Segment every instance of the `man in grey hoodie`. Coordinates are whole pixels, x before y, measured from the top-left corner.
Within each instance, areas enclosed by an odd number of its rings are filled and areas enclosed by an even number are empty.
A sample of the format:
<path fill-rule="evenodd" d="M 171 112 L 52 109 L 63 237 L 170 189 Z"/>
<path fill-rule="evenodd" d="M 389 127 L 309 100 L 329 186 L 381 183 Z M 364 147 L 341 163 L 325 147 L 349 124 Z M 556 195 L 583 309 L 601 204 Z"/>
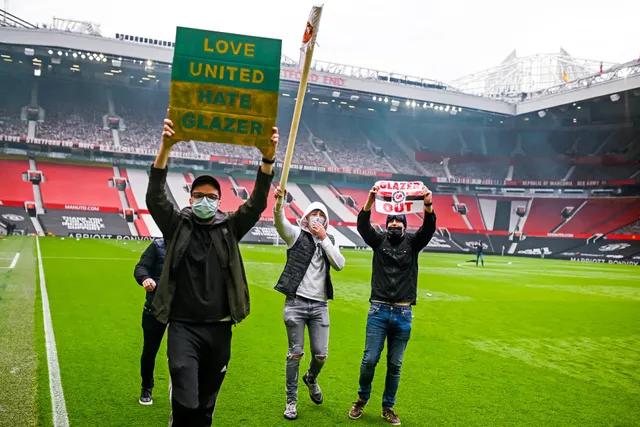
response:
<path fill-rule="evenodd" d="M 320 202 L 310 203 L 299 223 L 299 227 L 292 225 L 285 216 L 283 204 L 283 192 L 277 187 L 275 194 L 277 202 L 274 208 L 274 222 L 279 235 L 287 244 L 287 261 L 283 272 L 275 288 L 286 296 L 283 315 L 289 342 L 286 366 L 286 383 L 287 401 L 284 417 L 291 420 L 297 419 L 297 402 L 298 380 L 300 360 L 303 356 L 305 325 L 309 328 L 310 345 L 312 356 L 308 372 L 303 377 L 303 381 L 309 389 L 310 397 L 315 404 L 323 403 L 323 396 L 317 378 L 326 360 L 328 352 L 329 326 L 328 299 L 333 299 L 333 289 L 330 273 L 331 266 L 338 271 L 343 269 L 345 260 L 332 236 L 325 233 L 329 223 L 327 208 Z"/>

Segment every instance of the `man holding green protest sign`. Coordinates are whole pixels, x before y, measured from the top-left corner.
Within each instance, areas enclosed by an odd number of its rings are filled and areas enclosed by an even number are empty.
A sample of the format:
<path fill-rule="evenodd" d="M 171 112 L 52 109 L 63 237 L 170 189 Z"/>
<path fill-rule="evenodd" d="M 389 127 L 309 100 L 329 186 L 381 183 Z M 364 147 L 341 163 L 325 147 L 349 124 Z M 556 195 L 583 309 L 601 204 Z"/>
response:
<path fill-rule="evenodd" d="M 260 218 L 266 207 L 273 174 L 278 136 L 276 123 L 279 83 L 280 41 L 239 35 L 178 28 L 175 49 L 170 96 L 169 119 L 165 120 L 161 146 L 151 171 L 146 198 L 149 210 L 167 243 L 165 264 L 152 305 L 152 313 L 161 323 L 168 323 L 167 353 L 171 380 L 171 397 L 172 411 L 170 427 L 210 427 L 218 395 L 230 358 L 232 327 L 249 315 L 249 292 L 239 242 Z M 189 206 L 178 212 L 167 198 L 165 190 L 168 158 L 173 145 L 182 140 L 196 140 L 255 146 L 262 152 L 262 161 L 257 174 L 255 186 L 249 199 L 234 212 L 220 212 L 221 185 L 213 176 L 201 175 L 193 181 Z"/>

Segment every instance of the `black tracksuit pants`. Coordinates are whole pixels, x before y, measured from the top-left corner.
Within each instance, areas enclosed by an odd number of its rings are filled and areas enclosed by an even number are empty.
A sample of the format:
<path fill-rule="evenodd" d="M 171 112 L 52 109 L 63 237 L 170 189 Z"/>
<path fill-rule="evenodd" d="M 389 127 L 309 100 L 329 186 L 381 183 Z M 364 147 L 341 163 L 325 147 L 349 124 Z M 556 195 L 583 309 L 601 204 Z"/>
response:
<path fill-rule="evenodd" d="M 230 322 L 221 322 L 202 324 L 187 323 L 171 321 L 168 328 L 167 350 L 171 380 L 171 395 L 172 411 L 170 427 L 207 427 L 211 425 L 219 390 L 224 379 L 230 357 L 232 331 Z"/>
<path fill-rule="evenodd" d="M 143 340 L 143 348 L 140 363 L 140 369 L 142 381 L 142 388 L 151 390 L 154 386 L 154 372 L 156 357 L 158 351 L 167 325 L 159 322 L 151 313 L 143 312 L 142 318 Z"/>

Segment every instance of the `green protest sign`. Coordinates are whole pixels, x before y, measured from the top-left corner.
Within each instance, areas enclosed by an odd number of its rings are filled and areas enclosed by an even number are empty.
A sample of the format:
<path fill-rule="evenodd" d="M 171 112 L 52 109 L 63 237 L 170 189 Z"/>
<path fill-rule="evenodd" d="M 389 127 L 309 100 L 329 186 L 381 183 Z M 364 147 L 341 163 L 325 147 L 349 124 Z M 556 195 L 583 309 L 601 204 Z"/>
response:
<path fill-rule="evenodd" d="M 177 137 L 181 139 L 244 145 L 262 146 L 270 143 L 271 129 L 276 124 L 280 72 L 281 40 L 177 27 L 170 93 L 170 118 L 173 122 Z"/>

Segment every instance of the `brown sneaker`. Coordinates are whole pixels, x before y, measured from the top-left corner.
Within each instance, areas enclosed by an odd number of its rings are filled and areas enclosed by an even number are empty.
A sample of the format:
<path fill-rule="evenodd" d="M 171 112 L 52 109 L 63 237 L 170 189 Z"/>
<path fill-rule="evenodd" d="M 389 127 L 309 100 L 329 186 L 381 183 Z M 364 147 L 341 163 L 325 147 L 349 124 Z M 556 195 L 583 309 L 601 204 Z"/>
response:
<path fill-rule="evenodd" d="M 382 418 L 383 418 L 389 423 L 392 425 L 401 425 L 401 421 L 395 413 L 393 408 L 384 408 L 382 414 Z"/>
<path fill-rule="evenodd" d="M 349 417 L 352 419 L 359 419 L 362 415 L 364 408 L 368 402 L 369 401 L 359 398 L 358 399 L 353 405 L 349 412 Z"/>

